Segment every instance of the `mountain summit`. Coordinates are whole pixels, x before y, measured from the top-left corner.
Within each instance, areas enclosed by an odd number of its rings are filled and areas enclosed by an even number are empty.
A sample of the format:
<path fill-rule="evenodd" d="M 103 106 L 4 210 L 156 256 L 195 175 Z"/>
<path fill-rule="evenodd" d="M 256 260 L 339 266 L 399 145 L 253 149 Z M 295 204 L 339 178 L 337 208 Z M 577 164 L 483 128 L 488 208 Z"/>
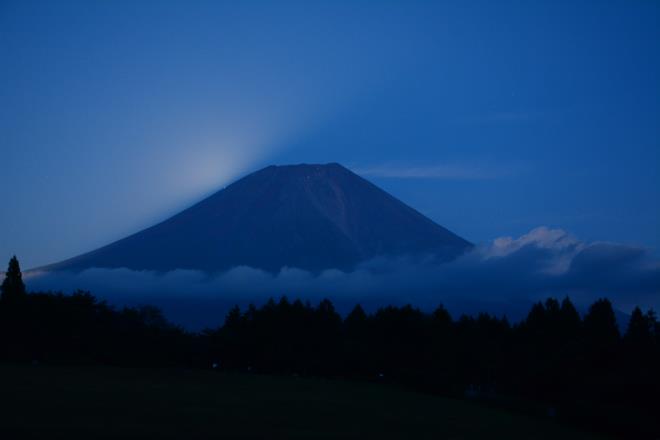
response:
<path fill-rule="evenodd" d="M 202 201 L 161 223 L 99 249 L 45 268 L 49 270 L 82 270 L 93 267 L 164 271 L 179 269 L 190 269 L 216 272 L 239 266 L 249 266 L 275 272 L 284 267 L 294 267 L 313 271 L 334 268 L 348 271 L 361 262 L 382 256 L 430 256 L 444 260 L 456 257 L 471 247 L 470 243 L 437 224 L 366 180 L 337 163 L 321 165 L 306 165 L 269 166 L 244 177 Z"/>

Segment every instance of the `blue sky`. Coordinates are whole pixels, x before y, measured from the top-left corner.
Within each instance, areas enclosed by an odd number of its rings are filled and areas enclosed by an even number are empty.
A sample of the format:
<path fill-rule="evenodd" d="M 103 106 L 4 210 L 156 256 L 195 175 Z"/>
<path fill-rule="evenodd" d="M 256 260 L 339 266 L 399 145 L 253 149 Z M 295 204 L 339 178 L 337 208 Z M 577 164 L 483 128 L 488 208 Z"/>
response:
<path fill-rule="evenodd" d="M 1 0 L 0 13 L 0 185 L 4 189 L 0 219 L 0 259 L 16 253 L 27 267 L 49 263 L 95 248 L 164 219 L 246 173 L 272 163 L 339 162 L 355 170 L 431 218 L 473 242 L 485 242 L 501 236 L 519 236 L 538 226 L 561 228 L 586 241 L 613 241 L 649 247 L 658 254 L 660 239 L 660 3 L 651 1 L 547 2 L 225 2 L 41 2 Z"/>

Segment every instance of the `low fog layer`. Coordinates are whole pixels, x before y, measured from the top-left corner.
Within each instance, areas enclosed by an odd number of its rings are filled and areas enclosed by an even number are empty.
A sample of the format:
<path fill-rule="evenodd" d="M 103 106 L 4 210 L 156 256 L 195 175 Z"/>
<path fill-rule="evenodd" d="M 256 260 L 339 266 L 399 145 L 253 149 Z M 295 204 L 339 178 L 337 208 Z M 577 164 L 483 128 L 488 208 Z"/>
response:
<path fill-rule="evenodd" d="M 597 298 L 608 296 L 621 311 L 628 312 L 635 306 L 660 308 L 660 263 L 643 248 L 613 243 L 580 241 L 562 230 L 539 227 L 518 238 L 504 237 L 476 247 L 453 262 L 442 264 L 425 263 L 404 258 L 371 260 L 350 273 L 332 269 L 317 275 L 295 268 L 284 268 L 276 275 L 248 267 L 237 267 L 223 273 L 210 275 L 199 271 L 179 270 L 163 273 L 122 269 L 90 269 L 80 273 L 58 272 L 26 274 L 26 282 L 30 290 L 71 292 L 77 289 L 90 290 L 94 295 L 117 305 L 153 304 L 161 307 L 169 319 L 190 328 L 220 325 L 228 308 L 235 304 L 261 303 L 270 297 L 286 296 L 315 302 L 328 297 L 344 312 L 358 302 L 371 309 L 381 305 L 410 303 L 426 310 L 444 303 L 453 314 L 486 311 L 500 315 L 505 314 L 513 320 L 521 318 L 528 309 L 530 302 L 550 296 L 563 297 L 568 295 L 582 308 Z"/>

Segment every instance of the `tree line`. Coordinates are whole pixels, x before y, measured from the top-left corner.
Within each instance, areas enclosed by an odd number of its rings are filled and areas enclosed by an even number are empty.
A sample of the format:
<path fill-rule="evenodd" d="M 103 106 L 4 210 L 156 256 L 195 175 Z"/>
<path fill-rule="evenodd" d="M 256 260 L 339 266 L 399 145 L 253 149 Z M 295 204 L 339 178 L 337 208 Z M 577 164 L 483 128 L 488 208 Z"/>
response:
<path fill-rule="evenodd" d="M 441 305 L 429 314 L 412 306 L 386 306 L 368 314 L 359 304 L 343 318 L 326 299 L 316 305 L 284 297 L 266 302 L 262 307 L 233 308 L 219 327 L 193 334 L 169 323 L 158 309 L 150 306 L 117 309 L 81 290 L 71 295 L 46 292 L 26 293 L 17 259 L 12 258 L 0 292 L 0 361 L 43 363 L 67 362 L 135 366 L 216 368 L 225 371 L 333 377 L 389 382 L 448 396 L 473 398 L 491 404 L 553 415 L 622 436 L 659 434 L 656 418 L 660 393 L 660 325 L 654 312 L 635 308 L 624 332 L 620 332 L 612 305 L 607 299 L 597 300 L 582 317 L 570 300 L 549 298 L 532 306 L 525 320 L 515 323 L 486 313 L 455 318 Z"/>

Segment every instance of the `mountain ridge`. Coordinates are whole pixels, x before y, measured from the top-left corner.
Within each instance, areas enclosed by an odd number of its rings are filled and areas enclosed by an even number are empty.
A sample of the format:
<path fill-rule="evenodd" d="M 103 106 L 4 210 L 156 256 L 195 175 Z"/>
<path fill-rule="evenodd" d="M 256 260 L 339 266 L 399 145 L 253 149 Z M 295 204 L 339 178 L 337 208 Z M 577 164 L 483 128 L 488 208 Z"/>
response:
<path fill-rule="evenodd" d="M 272 165 L 247 175 L 179 213 L 157 224 L 103 247 L 70 259 L 44 267 L 43 270 L 82 270 L 93 267 L 164 271 L 179 269 L 191 269 L 216 272 L 239 266 L 249 266 L 275 273 L 283 267 L 295 267 L 312 271 L 330 269 L 351 270 L 359 263 L 379 256 L 425 255 L 444 260 L 455 258 L 473 245 L 439 225 L 370 182 L 337 163 L 322 164 Z"/>

